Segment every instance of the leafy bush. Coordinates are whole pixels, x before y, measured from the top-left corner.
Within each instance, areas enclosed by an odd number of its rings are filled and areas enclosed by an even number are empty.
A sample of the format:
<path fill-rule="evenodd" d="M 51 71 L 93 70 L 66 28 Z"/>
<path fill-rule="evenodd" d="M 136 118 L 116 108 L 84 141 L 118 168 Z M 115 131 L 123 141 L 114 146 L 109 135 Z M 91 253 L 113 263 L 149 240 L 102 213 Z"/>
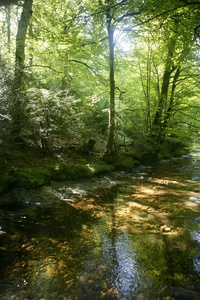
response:
<path fill-rule="evenodd" d="M 168 158 L 178 156 L 180 156 L 188 152 L 189 149 L 191 145 L 191 143 L 189 139 L 184 139 L 173 134 L 173 135 L 166 137 L 165 139 L 160 146 L 158 154 L 158 159 Z"/>

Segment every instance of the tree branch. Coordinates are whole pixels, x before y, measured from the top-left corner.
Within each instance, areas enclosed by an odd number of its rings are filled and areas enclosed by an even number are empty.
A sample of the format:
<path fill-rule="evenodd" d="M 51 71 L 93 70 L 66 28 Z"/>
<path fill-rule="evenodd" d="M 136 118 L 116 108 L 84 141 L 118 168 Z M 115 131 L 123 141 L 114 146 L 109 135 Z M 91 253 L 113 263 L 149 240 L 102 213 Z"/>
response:
<path fill-rule="evenodd" d="M 115 23 L 119 23 L 124 19 L 129 17 L 134 16 L 140 15 L 142 11 L 140 11 L 136 12 L 128 13 L 119 18 L 115 20 Z"/>
<path fill-rule="evenodd" d="M 35 67 L 45 68 L 49 69 L 54 72 L 57 73 L 63 74 L 63 72 L 58 71 L 51 67 L 52 66 L 38 65 L 31 65 L 29 66 L 25 66 L 24 69 Z"/>
<path fill-rule="evenodd" d="M 187 5 L 195 5 L 198 4 L 196 5 L 200 4 L 200 1 L 194 1 L 190 2 L 186 0 L 180 0 L 180 1 L 185 3 Z"/>
<path fill-rule="evenodd" d="M 89 69 L 92 70 L 93 73 L 95 74 L 95 73 L 94 69 L 87 64 L 87 63 L 72 59 L 73 60 L 68 60 L 69 62 L 73 62 L 78 63 L 83 65 Z"/>

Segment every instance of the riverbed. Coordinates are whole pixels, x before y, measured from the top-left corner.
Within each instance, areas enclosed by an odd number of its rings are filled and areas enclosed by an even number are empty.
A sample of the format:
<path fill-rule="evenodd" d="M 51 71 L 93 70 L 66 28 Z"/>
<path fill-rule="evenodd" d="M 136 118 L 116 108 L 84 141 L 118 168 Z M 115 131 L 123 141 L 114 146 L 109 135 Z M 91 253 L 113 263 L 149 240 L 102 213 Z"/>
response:
<path fill-rule="evenodd" d="M 130 172 L 116 172 L 108 175 L 75 182 L 53 183 L 52 188 L 62 195 L 62 199 L 54 201 L 48 205 L 43 205 L 38 201 L 33 206 L 30 202 L 25 207 L 5 206 L 0 208 L 0 299 L 36 299 L 44 300 L 91 299 L 150 300 L 163 299 L 176 299 L 175 291 L 183 294 L 188 292 L 191 297 L 200 295 L 200 151 L 198 147 L 194 152 L 181 157 L 162 161 L 155 164 L 135 168 Z"/>

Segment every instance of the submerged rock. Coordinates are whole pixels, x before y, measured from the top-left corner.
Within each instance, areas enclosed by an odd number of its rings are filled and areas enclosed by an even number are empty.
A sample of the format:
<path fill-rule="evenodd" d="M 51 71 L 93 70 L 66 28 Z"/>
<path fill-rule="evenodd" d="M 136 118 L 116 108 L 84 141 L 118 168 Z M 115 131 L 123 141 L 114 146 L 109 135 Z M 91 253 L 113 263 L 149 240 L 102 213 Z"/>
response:
<path fill-rule="evenodd" d="M 11 208 L 16 209 L 32 205 L 43 206 L 41 207 L 50 206 L 56 201 L 59 200 L 63 200 L 63 195 L 58 192 L 51 187 L 49 186 L 44 186 L 40 188 L 35 190 L 34 189 L 22 188 L 16 188 L 11 190 L 4 195 L 0 198 L 0 206 L 8 206 Z"/>
<path fill-rule="evenodd" d="M 27 206 L 32 204 L 36 204 L 36 203 L 41 201 L 40 197 L 39 197 L 35 191 L 35 190 L 24 188 L 16 188 L 11 190 L 5 194 L 0 198 L 0 206 L 7 206 L 11 208 L 16 209 Z"/>
<path fill-rule="evenodd" d="M 200 196 L 194 197 L 196 196 L 193 196 L 189 197 L 189 200 L 198 204 L 200 204 Z"/>
<path fill-rule="evenodd" d="M 174 297 L 175 297 L 176 300 L 199 300 L 200 298 L 200 293 L 190 290 L 184 289 L 186 288 L 176 287 L 170 287 L 171 292 L 171 296 Z"/>
<path fill-rule="evenodd" d="M 37 190 L 37 192 L 40 196 L 41 197 L 45 200 L 49 202 L 57 200 L 62 200 L 63 198 L 62 194 L 53 189 L 52 187 L 48 186 L 45 186 L 41 187 L 41 188 Z"/>
<path fill-rule="evenodd" d="M 165 225 L 164 225 L 160 227 L 160 230 L 163 232 L 170 232 L 171 230 L 171 228 L 169 226 Z"/>
<path fill-rule="evenodd" d="M 167 286 L 160 292 L 158 299 L 163 299 L 168 300 L 172 299 L 181 300 L 199 300 L 200 298 L 200 293 L 199 293 L 195 291 L 186 289 L 181 287 L 177 287 Z"/>

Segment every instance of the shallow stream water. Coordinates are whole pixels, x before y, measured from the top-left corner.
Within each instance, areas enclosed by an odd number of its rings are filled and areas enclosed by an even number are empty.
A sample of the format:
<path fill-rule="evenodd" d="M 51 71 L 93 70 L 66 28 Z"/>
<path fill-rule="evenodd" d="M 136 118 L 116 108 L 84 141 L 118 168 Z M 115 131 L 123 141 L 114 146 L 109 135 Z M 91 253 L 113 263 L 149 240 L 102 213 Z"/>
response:
<path fill-rule="evenodd" d="M 189 299 L 200 299 L 200 244 L 200 152 L 197 148 L 193 153 L 175 159 L 165 160 L 154 165 L 139 167 L 128 173 L 120 172 L 102 177 L 70 183 L 54 183 L 52 187 L 63 195 L 63 200 L 58 200 L 48 206 L 44 206 L 40 203 L 23 207 L 1 207 L 0 215 L 0 299 L 17 299 L 64 300 L 71 299 L 86 300 L 99 299 L 142 300 L 149 299 L 184 299 L 189 292 Z M 183 297 L 178 298 L 177 293 L 182 293 Z"/>

